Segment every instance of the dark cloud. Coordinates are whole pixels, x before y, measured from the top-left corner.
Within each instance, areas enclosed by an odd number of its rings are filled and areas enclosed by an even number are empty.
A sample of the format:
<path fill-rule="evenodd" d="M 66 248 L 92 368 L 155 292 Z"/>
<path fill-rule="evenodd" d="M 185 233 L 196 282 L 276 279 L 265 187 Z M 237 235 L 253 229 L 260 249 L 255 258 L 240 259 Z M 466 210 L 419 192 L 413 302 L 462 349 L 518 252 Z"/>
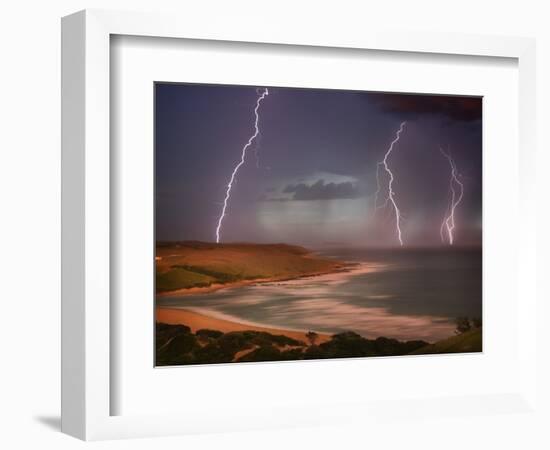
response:
<path fill-rule="evenodd" d="M 349 182 L 333 183 L 335 182 L 326 183 L 322 178 L 312 185 L 308 185 L 304 183 L 295 184 L 286 186 L 283 191 L 285 193 L 292 193 L 293 195 L 292 200 L 317 200 L 340 199 L 350 199 L 360 197 L 356 184 Z"/>
<path fill-rule="evenodd" d="M 294 199 L 282 197 L 278 197 L 272 198 L 265 197 L 259 199 L 260 201 L 273 202 L 286 202 L 291 201 Z"/>
<path fill-rule="evenodd" d="M 466 122 L 480 120 L 482 116 L 482 99 L 479 97 L 469 97 L 447 96 L 394 94 L 390 95 L 371 94 L 371 99 L 384 111 L 390 113 L 399 113 L 403 118 L 414 119 L 424 115 L 436 115 L 445 117 L 449 119 Z"/>
<path fill-rule="evenodd" d="M 257 201 L 270 202 L 284 202 L 292 200 L 291 198 L 283 197 L 271 197 L 266 194 L 260 194 L 257 199 Z M 270 189 L 270 193 L 275 191 Z"/>

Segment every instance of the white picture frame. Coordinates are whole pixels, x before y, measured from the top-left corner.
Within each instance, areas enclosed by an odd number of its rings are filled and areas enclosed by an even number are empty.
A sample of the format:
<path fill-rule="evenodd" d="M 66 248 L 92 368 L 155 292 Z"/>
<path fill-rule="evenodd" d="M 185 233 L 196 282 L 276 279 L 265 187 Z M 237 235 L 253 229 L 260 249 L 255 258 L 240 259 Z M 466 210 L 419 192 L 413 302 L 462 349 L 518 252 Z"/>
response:
<path fill-rule="evenodd" d="M 110 184 L 115 176 L 110 169 L 110 39 L 112 35 L 154 37 L 270 44 L 279 44 L 338 49 L 353 49 L 510 58 L 517 60 L 519 77 L 518 122 L 520 153 L 518 195 L 523 199 L 519 205 L 521 237 L 516 257 L 518 282 L 523 295 L 518 310 L 518 342 L 536 342 L 535 234 L 527 231 L 534 228 L 533 179 L 527 176 L 534 164 L 535 132 L 535 44 L 532 39 L 431 33 L 425 34 L 354 30 L 334 36 L 312 23 L 307 29 L 283 28 L 264 23 L 235 28 L 222 20 L 214 19 L 208 24 L 184 16 L 87 10 L 62 18 L 62 174 L 62 431 L 85 440 L 154 436 L 226 430 L 237 430 L 327 422 L 336 418 L 345 422 L 352 418 L 394 414 L 390 403 L 380 402 L 334 405 L 328 412 L 310 404 L 299 410 L 279 407 L 276 421 L 268 411 L 260 411 L 247 421 L 225 420 L 221 417 L 178 414 L 111 415 L 112 384 L 110 366 L 112 323 L 110 319 L 111 197 Z M 522 412 L 534 408 L 536 396 L 536 354 L 532 344 L 519 349 L 521 365 L 515 391 L 488 395 L 478 394 L 467 397 L 476 401 L 476 408 L 466 407 L 466 398 L 439 397 L 402 401 L 399 414 L 414 414 L 433 406 L 443 415 L 450 411 L 454 414 L 496 413 L 504 409 Z"/>

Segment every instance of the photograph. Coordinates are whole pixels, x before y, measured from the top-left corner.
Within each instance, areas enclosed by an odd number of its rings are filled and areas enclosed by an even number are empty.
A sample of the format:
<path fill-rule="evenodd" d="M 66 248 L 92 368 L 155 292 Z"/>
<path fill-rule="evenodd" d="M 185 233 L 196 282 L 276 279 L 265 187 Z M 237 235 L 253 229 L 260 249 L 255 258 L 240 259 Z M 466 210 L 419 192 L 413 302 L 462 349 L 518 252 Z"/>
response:
<path fill-rule="evenodd" d="M 154 209 L 155 213 L 154 348 L 155 367 L 276 361 L 293 361 L 482 352 L 482 120 L 483 98 L 474 96 L 283 87 L 159 82 L 154 83 Z"/>

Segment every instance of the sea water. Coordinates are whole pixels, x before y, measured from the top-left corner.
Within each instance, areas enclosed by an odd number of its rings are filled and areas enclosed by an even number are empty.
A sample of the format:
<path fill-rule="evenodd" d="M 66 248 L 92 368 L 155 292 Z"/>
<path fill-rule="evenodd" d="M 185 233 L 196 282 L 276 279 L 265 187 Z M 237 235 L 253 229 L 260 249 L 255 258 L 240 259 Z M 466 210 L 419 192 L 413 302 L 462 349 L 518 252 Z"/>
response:
<path fill-rule="evenodd" d="M 188 309 L 219 318 L 269 327 L 313 331 L 332 334 L 350 330 L 369 338 L 384 336 L 403 340 L 420 339 L 433 342 L 453 335 L 457 317 L 482 318 L 482 255 L 479 249 L 438 248 L 428 249 L 367 250 L 363 249 L 327 249 L 316 252 L 321 255 L 357 264 L 347 272 L 300 279 L 224 289 L 210 293 L 158 298 L 157 305 Z"/>

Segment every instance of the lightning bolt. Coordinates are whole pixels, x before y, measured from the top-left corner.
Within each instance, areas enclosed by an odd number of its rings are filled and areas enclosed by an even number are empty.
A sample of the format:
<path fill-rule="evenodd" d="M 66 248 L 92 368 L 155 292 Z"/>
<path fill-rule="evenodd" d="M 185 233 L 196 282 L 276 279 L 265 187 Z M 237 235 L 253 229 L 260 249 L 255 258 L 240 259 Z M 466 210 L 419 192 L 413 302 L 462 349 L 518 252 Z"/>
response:
<path fill-rule="evenodd" d="M 256 166 L 259 170 L 260 166 L 260 157 L 259 150 L 261 145 L 262 135 L 263 134 L 259 133 L 258 134 L 255 141 L 254 151 L 256 159 Z"/>
<path fill-rule="evenodd" d="M 388 165 L 388 158 L 392 152 L 395 144 L 399 141 L 401 134 L 404 130 L 406 122 L 402 122 L 399 129 L 398 129 L 394 138 L 384 156 L 383 160 L 377 163 L 376 177 L 377 183 L 377 189 L 374 202 L 375 210 L 386 207 L 391 202 L 395 215 L 397 236 L 401 246 L 403 246 L 401 223 L 402 215 L 395 199 L 395 193 L 393 190 L 394 176 Z M 378 204 L 378 197 L 381 190 L 380 177 L 379 173 L 381 168 L 383 168 L 389 177 L 387 192 L 387 196 L 384 202 L 380 207 Z"/>
<path fill-rule="evenodd" d="M 459 179 L 459 175 L 454 161 L 449 152 L 445 152 L 440 146 L 440 151 L 442 154 L 448 161 L 451 168 L 451 173 L 449 185 L 451 196 L 449 205 L 447 211 L 440 228 L 440 231 L 442 242 L 445 242 L 445 231 L 446 231 L 448 243 L 452 246 L 454 242 L 455 216 L 455 212 L 463 197 L 464 189 L 463 183 Z M 459 191 L 457 195 L 457 190 Z"/>
<path fill-rule="evenodd" d="M 263 92 L 258 91 L 259 96 L 257 99 L 254 111 L 255 116 L 254 131 L 253 135 L 248 140 L 248 141 L 241 150 L 241 156 L 240 160 L 234 168 L 227 186 L 222 210 L 217 223 L 216 232 L 216 243 L 220 243 L 220 236 L 223 220 L 225 218 L 226 212 L 230 197 L 233 184 L 239 170 L 245 161 L 247 151 L 259 134 L 260 133 L 259 126 L 259 113 L 258 113 L 260 105 L 263 99 L 269 95 L 268 89 L 264 87 Z"/>

